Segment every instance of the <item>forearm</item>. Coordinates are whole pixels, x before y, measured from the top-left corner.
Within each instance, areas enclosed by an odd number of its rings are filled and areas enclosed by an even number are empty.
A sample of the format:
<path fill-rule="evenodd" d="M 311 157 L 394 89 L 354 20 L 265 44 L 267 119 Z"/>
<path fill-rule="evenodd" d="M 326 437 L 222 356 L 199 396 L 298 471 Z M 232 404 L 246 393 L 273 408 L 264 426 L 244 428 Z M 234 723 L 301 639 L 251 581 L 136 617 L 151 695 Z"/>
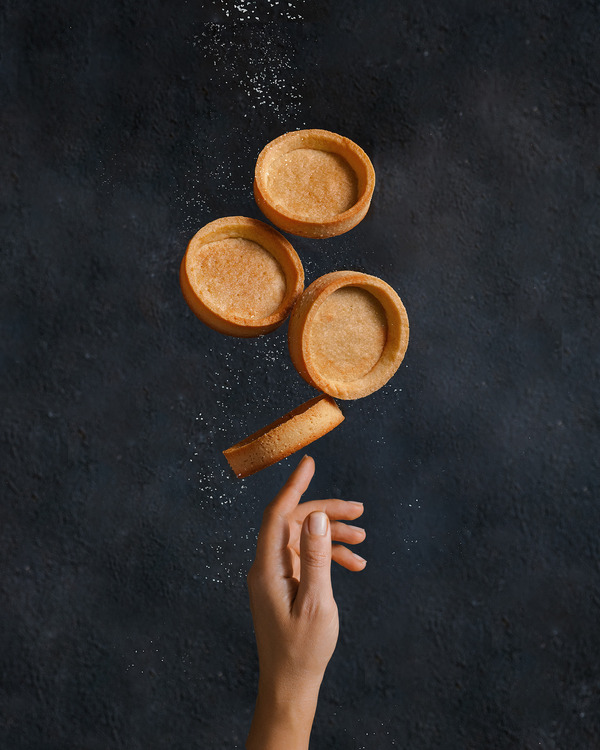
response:
<path fill-rule="evenodd" d="M 285 690 L 275 688 L 259 683 L 259 687 L 254 716 L 252 722 L 246 745 L 246 750 L 307 750 L 318 698 L 318 687 L 296 691 L 295 695 Z"/>

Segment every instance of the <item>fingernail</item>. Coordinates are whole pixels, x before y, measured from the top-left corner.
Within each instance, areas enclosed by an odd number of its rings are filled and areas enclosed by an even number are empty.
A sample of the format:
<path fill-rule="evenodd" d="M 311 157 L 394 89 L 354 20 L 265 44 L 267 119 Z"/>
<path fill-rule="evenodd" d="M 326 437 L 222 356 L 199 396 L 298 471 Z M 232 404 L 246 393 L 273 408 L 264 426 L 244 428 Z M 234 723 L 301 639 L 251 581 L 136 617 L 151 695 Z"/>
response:
<path fill-rule="evenodd" d="M 361 502 L 353 501 L 349 501 L 348 500 L 349 504 L 362 508 L 364 507 L 364 504 Z"/>
<path fill-rule="evenodd" d="M 359 531 L 365 534 L 366 536 L 366 532 L 364 528 L 348 524 L 346 524 L 346 526 L 347 528 Z"/>
<path fill-rule="evenodd" d="M 309 533 L 317 535 L 325 535 L 327 531 L 327 521 L 328 523 L 327 515 L 323 512 L 312 512 L 309 517 Z"/>
<path fill-rule="evenodd" d="M 363 558 L 355 553 L 353 553 L 354 557 L 360 562 L 365 564 L 366 566 L 367 561 Z"/>

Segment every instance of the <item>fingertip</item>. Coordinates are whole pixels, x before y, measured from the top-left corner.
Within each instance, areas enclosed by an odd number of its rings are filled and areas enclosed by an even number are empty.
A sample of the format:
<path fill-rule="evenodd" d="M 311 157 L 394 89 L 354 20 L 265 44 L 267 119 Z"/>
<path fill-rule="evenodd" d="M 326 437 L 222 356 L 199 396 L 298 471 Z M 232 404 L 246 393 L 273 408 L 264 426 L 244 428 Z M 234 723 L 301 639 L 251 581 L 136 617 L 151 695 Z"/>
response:
<path fill-rule="evenodd" d="M 315 462 L 313 458 L 309 455 L 305 454 L 300 461 L 298 465 L 298 468 L 302 466 L 308 466 L 306 467 L 312 466 L 313 472 L 315 467 Z"/>
<path fill-rule="evenodd" d="M 351 509 L 353 518 L 357 518 L 364 513 L 364 504 L 360 502 L 354 501 L 346 501 Z"/>
<path fill-rule="evenodd" d="M 366 540 L 367 533 L 365 529 L 364 528 L 356 527 L 351 527 L 356 530 L 357 536 L 361 537 L 354 543 L 359 544 Z"/>
<path fill-rule="evenodd" d="M 313 477 L 315 468 L 313 459 L 308 456 L 304 456 L 297 465 L 271 504 L 272 507 L 276 507 L 284 512 L 292 510 L 298 503 L 302 495 L 307 489 Z"/>
<path fill-rule="evenodd" d="M 302 492 L 304 492 L 313 476 L 315 471 L 315 463 L 313 458 L 305 454 L 294 471 L 295 478 L 299 479 L 303 486 Z"/>
<path fill-rule="evenodd" d="M 295 471 L 299 471 L 303 472 L 312 470 L 314 472 L 315 463 L 313 458 L 307 454 L 305 454 L 298 463 L 296 467 Z"/>
<path fill-rule="evenodd" d="M 367 564 L 367 560 L 353 552 L 344 545 L 334 543 L 332 551 L 332 557 L 337 563 L 351 572 L 359 572 L 365 568 Z"/>

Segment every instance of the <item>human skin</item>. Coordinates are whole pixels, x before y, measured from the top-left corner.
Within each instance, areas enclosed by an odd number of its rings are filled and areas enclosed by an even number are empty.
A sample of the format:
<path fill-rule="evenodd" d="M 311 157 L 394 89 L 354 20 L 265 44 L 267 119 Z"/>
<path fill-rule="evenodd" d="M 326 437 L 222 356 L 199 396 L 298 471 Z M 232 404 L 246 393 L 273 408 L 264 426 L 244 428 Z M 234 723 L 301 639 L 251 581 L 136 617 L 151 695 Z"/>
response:
<path fill-rule="evenodd" d="M 351 571 L 363 570 L 367 562 L 339 542 L 354 544 L 365 540 L 365 530 L 342 522 L 358 518 L 363 512 L 363 504 L 335 499 L 298 502 L 309 485 L 315 470 L 314 460 L 305 455 L 276 497 L 265 510 L 258 538 L 255 560 L 248 574 L 248 586 L 259 659 L 259 685 L 255 711 L 246 745 L 248 750 L 307 750 L 320 687 L 326 667 L 335 649 L 339 628 L 338 612 L 331 585 L 331 559 Z"/>

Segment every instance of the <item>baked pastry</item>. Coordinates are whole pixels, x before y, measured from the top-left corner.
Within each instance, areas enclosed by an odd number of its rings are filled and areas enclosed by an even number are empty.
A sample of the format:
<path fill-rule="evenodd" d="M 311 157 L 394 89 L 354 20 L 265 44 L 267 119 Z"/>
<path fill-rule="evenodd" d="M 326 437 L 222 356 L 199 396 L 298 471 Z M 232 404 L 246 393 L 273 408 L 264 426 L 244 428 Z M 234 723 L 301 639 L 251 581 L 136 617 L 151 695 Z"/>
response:
<path fill-rule="evenodd" d="M 375 174 L 371 161 L 362 149 L 349 139 L 326 130 L 306 129 L 287 133 L 270 142 L 260 153 L 255 168 L 254 193 L 257 204 L 266 217 L 282 230 L 305 237 L 324 238 L 343 234 L 358 224 L 367 213 L 375 185 Z"/>
<path fill-rule="evenodd" d="M 291 314 L 288 330 L 288 343 L 292 362 L 304 379 L 316 388 L 334 397 L 342 399 L 355 399 L 367 396 L 384 385 L 397 370 L 406 352 L 409 336 L 409 324 L 405 308 L 395 290 L 380 278 L 352 271 L 339 271 L 324 275 L 316 280 L 302 293 Z"/>
<path fill-rule="evenodd" d="M 277 230 L 258 220 L 237 216 L 218 219 L 208 224 L 198 231 L 190 242 L 180 267 L 180 283 L 184 298 L 196 316 L 216 331 L 234 336 L 249 337 L 261 335 L 278 327 L 287 317 L 304 286 L 304 272 L 300 259 L 290 243 Z"/>
<path fill-rule="evenodd" d="M 318 439 L 333 429 L 344 420 L 344 416 L 333 399 L 325 395 L 320 395 L 299 406 L 287 414 L 241 441 L 223 452 L 234 473 L 240 478 L 248 476 L 279 461 Z"/>

